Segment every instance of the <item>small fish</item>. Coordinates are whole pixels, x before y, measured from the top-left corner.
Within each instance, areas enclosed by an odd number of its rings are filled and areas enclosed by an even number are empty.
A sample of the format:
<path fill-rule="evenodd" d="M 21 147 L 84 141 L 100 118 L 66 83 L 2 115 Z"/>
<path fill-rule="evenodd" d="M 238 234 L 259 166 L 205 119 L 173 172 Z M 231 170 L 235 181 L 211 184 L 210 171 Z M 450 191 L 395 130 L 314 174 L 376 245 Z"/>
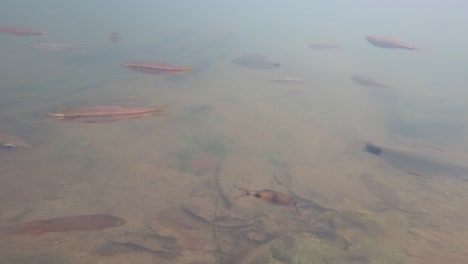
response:
<path fill-rule="evenodd" d="M 400 41 L 392 39 L 380 37 L 372 35 L 370 35 L 366 37 L 366 38 L 369 43 L 375 46 L 380 48 L 391 49 L 397 49 L 416 50 L 422 50 L 420 49 Z"/>
<path fill-rule="evenodd" d="M 386 88 L 390 88 L 390 87 L 371 78 L 367 76 L 361 75 L 355 75 L 351 76 L 351 78 L 354 82 L 360 85 L 369 87 Z"/>
<path fill-rule="evenodd" d="M 22 139 L 17 137 L 5 134 L 0 134 L 0 149 L 13 150 L 20 150 L 30 148 L 31 146 L 29 143 Z"/>
<path fill-rule="evenodd" d="M 97 214 L 99 215 L 80 215 L 60 217 L 49 219 L 21 223 L 9 226 L 0 230 L 0 233 L 4 235 L 23 235 L 32 234 L 37 235 L 45 233 L 54 232 L 82 231 L 99 230 L 110 228 L 122 225 L 126 223 L 125 220 L 115 216 Z"/>
<path fill-rule="evenodd" d="M 284 193 L 272 190 L 266 189 L 265 189 L 258 191 L 254 191 L 246 189 L 236 186 L 238 188 L 246 192 L 242 195 L 237 196 L 236 199 L 247 196 L 253 196 L 257 198 L 261 199 L 267 202 L 275 205 L 286 206 L 295 206 L 297 205 L 295 200 L 293 199 L 288 195 Z"/>
<path fill-rule="evenodd" d="M 108 39 L 113 43 L 119 43 L 121 39 L 120 33 L 116 31 L 112 31 L 109 35 Z"/>
<path fill-rule="evenodd" d="M 96 106 L 94 107 L 90 107 L 70 109 L 66 110 L 62 112 L 57 112 L 48 114 L 49 116 L 54 117 L 61 120 L 65 120 L 81 122 L 94 123 L 114 122 L 116 121 L 129 119 L 138 118 L 149 116 L 160 116 L 165 115 L 164 107 L 160 106 L 145 108 L 122 107 L 120 106 Z"/>
<path fill-rule="evenodd" d="M 86 47 L 81 45 L 68 43 L 61 43 L 47 42 L 43 42 L 41 43 L 30 43 L 28 46 L 34 49 L 42 51 L 51 52 L 82 52 L 86 50 Z"/>
<path fill-rule="evenodd" d="M 32 29 L 26 28 L 22 28 L 7 26 L 0 26 L 0 33 L 4 33 L 21 36 L 25 36 L 42 35 L 47 34 L 47 32 L 39 30 Z"/>
<path fill-rule="evenodd" d="M 280 84 L 301 84 L 306 83 L 309 81 L 300 78 L 292 77 L 286 77 L 279 79 L 275 79 L 271 80 L 272 82 Z"/>
<path fill-rule="evenodd" d="M 308 45 L 311 49 L 320 50 L 326 50 L 340 48 L 340 45 L 328 43 L 315 42 L 317 43 L 309 43 Z"/>
<path fill-rule="evenodd" d="M 167 64 L 163 62 L 127 62 L 120 65 L 126 68 L 137 72 L 158 75 L 178 75 L 187 74 L 191 72 L 191 68 L 184 66 L 175 66 Z"/>
<path fill-rule="evenodd" d="M 263 55 L 255 54 L 244 54 L 233 59 L 232 62 L 233 63 L 242 67 L 254 69 L 271 69 L 278 68 L 280 67 L 280 63 L 273 61 L 272 61 L 267 57 Z"/>

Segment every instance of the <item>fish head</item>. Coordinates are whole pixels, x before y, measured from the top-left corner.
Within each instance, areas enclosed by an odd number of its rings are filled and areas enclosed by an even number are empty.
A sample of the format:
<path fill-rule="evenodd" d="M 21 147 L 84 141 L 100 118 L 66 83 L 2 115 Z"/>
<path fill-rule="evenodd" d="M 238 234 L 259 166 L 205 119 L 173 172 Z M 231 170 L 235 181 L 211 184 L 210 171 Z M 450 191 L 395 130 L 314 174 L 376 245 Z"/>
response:
<path fill-rule="evenodd" d="M 65 114 L 63 113 L 49 113 L 48 116 L 53 117 L 60 119 L 64 119 L 65 118 Z"/>
<path fill-rule="evenodd" d="M 14 150 L 18 148 L 16 145 L 9 143 L 1 143 L 0 141 L 0 148 L 3 149 L 10 150 Z"/>

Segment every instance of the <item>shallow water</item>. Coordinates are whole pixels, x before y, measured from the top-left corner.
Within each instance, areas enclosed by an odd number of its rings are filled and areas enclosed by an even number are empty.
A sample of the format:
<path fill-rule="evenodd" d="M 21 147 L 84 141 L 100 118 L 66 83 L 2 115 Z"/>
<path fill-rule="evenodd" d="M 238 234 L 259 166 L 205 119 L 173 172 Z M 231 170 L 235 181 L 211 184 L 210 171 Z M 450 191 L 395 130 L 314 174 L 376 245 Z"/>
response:
<path fill-rule="evenodd" d="M 130 5 L 127 1 L 79 2 L 49 1 L 17 3 L 10 1 L 0 4 L 0 25 L 23 26 L 48 31 L 48 35 L 27 37 L 0 35 L 0 134 L 9 134 L 25 139 L 32 147 L 19 151 L 0 151 L 0 225 L 81 214 L 110 214 L 126 219 L 126 225 L 102 231 L 56 233 L 37 236 L 0 237 L 0 260 L 21 263 L 117 263 L 224 263 L 226 255 L 238 253 L 226 242 L 221 250 L 225 255 L 210 251 L 184 250 L 170 257 L 145 250 L 109 245 L 109 239 L 148 232 L 145 228 L 168 209 L 178 208 L 193 195 L 211 195 L 219 191 L 211 169 L 187 169 L 187 161 L 219 161 L 227 199 L 236 197 L 234 185 L 253 190 L 269 189 L 304 194 L 322 206 L 367 217 L 368 222 L 346 223 L 339 227 L 338 236 L 350 238 L 351 247 L 375 243 L 405 256 L 408 263 L 465 263 L 468 259 L 464 251 L 468 244 L 466 228 L 467 185 L 445 179 L 416 177 L 391 168 L 379 159 L 362 151 L 363 142 L 369 140 L 413 148 L 419 142 L 426 142 L 449 152 L 468 152 L 466 113 L 463 65 L 464 43 L 454 32 L 464 32 L 460 3 L 428 4 L 402 7 L 365 1 L 366 9 L 333 1 L 326 3 L 303 1 L 286 4 L 282 1 L 240 1 L 220 4 L 217 0 L 199 3 L 139 1 Z M 113 104 L 136 107 L 166 106 L 169 115 L 98 124 L 63 122 L 49 118 L 46 114 L 70 108 Z M 264 214 L 258 230 L 278 233 L 308 226 L 318 216 L 312 212 L 298 213 L 290 208 L 271 205 L 255 199 L 232 199 L 233 210 L 246 211 L 260 209 Z M 152 60 L 193 67 L 193 73 L 174 78 L 127 71 L 119 64 L 137 60 Z M 367 44 L 365 34 L 376 34 L 403 39 L 425 50 L 417 53 L 379 49 Z M 282 67 L 269 70 L 246 69 L 233 64 L 231 60 L 244 53 L 262 54 L 279 61 Z M 75 43 L 89 48 L 83 53 L 42 53 L 27 47 L 31 42 L 54 42 Z M 356 85 L 349 78 L 356 73 L 364 73 L 391 84 L 392 89 L 383 91 Z M 244 242 L 253 248 L 259 244 L 243 241 L 243 231 L 218 230 L 222 241 Z M 278 183 L 271 160 L 287 165 L 288 184 Z M 299 85 L 276 85 L 270 80 L 299 75 L 309 82 Z M 324 51 L 312 50 L 307 45 L 312 42 L 339 43 L 340 48 Z M 378 175 L 378 183 L 365 185 L 360 178 L 361 174 Z M 108 42 L 111 31 L 118 31 L 122 37 L 119 43 Z M 422 217 L 406 213 L 407 204 L 426 214 Z M 422 16 L 421 20 L 408 19 L 415 11 Z M 370 222 L 376 223 L 380 232 L 371 232 Z M 220 199 L 214 210 L 221 213 L 223 204 Z M 211 245 L 214 239 L 211 233 L 203 237 Z M 203 226 L 201 230 L 213 230 L 212 226 Z M 395 27 L 405 29 L 395 33 Z M 441 11 L 435 16 L 433 8 Z"/>

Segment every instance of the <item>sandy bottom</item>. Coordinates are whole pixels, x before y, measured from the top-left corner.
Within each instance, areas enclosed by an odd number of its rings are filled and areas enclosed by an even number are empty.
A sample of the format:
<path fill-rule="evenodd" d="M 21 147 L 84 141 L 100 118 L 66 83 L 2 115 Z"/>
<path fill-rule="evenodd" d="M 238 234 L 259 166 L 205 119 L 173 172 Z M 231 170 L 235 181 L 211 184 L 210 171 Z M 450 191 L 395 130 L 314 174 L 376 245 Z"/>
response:
<path fill-rule="evenodd" d="M 103 84 L 56 99 L 56 105 L 47 109 L 59 110 L 63 107 L 89 105 L 167 106 L 168 116 L 119 121 L 115 123 L 95 124 L 64 122 L 46 118 L 42 113 L 36 116 L 23 114 L 29 111 L 44 111 L 43 106 L 32 105 L 30 109 L 21 109 L 21 118 L 2 114 L 15 122 L 29 123 L 22 131 L 22 135 L 30 137 L 32 148 L 24 151 L 0 153 L 1 178 L 0 193 L 0 222 L 5 225 L 60 216 L 101 213 L 115 215 L 127 220 L 126 225 L 99 231 L 58 233 L 0 237 L 0 263 L 19 263 L 216 263 L 215 254 L 190 251 L 169 259 L 148 251 L 124 250 L 117 252 L 106 250 L 109 238 L 143 230 L 154 217 L 170 208 L 180 208 L 183 201 L 191 196 L 194 189 L 211 177 L 211 171 L 203 172 L 204 160 L 219 160 L 230 182 L 252 190 L 271 189 L 286 191 L 274 182 L 270 160 L 281 160 L 289 165 L 294 188 L 315 193 L 336 210 L 361 212 L 371 216 L 382 225 L 386 235 L 377 239 L 382 245 L 403 252 L 412 263 L 468 263 L 466 251 L 468 244 L 466 184 L 442 179 L 425 179 L 405 174 L 388 167 L 380 160 L 361 151 L 362 141 L 367 139 L 390 140 L 381 117 L 382 111 L 365 89 L 358 90 L 346 80 L 324 78 L 297 85 L 281 85 L 269 81 L 283 75 L 282 70 L 266 71 L 241 68 L 225 60 L 204 71 L 177 80 L 136 73 L 125 80 Z M 376 195 L 359 179 L 362 172 L 376 176 L 381 184 L 376 187 L 395 192 L 390 195 Z M 392 207 L 396 195 L 399 203 L 410 204 L 425 214 L 415 216 Z M 269 204 L 259 204 L 253 198 L 233 201 L 247 207 L 257 204 L 268 211 Z M 371 235 L 354 237 L 350 231 L 351 242 L 377 241 Z M 187 160 L 202 168 L 200 174 L 183 167 Z"/>

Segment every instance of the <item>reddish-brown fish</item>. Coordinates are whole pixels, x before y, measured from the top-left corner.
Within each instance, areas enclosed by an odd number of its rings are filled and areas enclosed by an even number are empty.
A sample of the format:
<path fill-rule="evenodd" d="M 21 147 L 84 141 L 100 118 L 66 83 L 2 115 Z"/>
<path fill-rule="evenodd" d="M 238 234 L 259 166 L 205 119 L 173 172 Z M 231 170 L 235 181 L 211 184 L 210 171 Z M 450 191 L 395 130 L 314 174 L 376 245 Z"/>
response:
<path fill-rule="evenodd" d="M 245 194 L 235 197 L 239 198 L 247 196 L 253 196 L 257 198 L 261 199 L 267 202 L 275 205 L 286 206 L 296 206 L 296 201 L 290 196 L 284 193 L 272 190 L 266 189 L 261 190 L 259 191 L 255 191 L 249 190 L 239 187 L 238 188 L 245 191 Z"/>
<path fill-rule="evenodd" d="M 369 43 L 377 47 L 389 49 L 397 49 L 418 50 L 422 50 L 401 41 L 392 39 L 385 38 L 373 35 L 370 35 L 366 37 L 366 38 Z"/>
<path fill-rule="evenodd" d="M 49 116 L 55 117 L 61 120 L 68 120 L 73 121 L 93 123 L 112 122 L 122 120 L 145 117 L 148 116 L 160 116 L 165 115 L 164 107 L 160 106 L 145 108 L 122 107 L 120 106 L 98 106 L 94 107 L 90 107 L 69 109 L 62 112 L 49 113 Z"/>
<path fill-rule="evenodd" d="M 33 29 L 23 28 L 14 27 L 6 26 L 0 26 L 0 33 L 4 33 L 22 36 L 38 35 L 42 35 L 47 33 L 48 32 Z"/>
<path fill-rule="evenodd" d="M 45 220 L 41 220 L 17 224 L 4 228 L 1 233 L 4 235 L 22 235 L 33 234 L 37 235 L 45 233 L 54 232 L 82 231 L 99 230 L 119 226 L 125 224 L 125 220 L 115 216 L 98 214 L 96 215 L 83 215 L 60 217 Z"/>
<path fill-rule="evenodd" d="M 152 74 L 159 75 L 176 75 L 187 74 L 192 70 L 190 68 L 183 66 L 174 66 L 161 62 L 130 62 L 121 64 L 122 66 L 137 72 Z"/>

